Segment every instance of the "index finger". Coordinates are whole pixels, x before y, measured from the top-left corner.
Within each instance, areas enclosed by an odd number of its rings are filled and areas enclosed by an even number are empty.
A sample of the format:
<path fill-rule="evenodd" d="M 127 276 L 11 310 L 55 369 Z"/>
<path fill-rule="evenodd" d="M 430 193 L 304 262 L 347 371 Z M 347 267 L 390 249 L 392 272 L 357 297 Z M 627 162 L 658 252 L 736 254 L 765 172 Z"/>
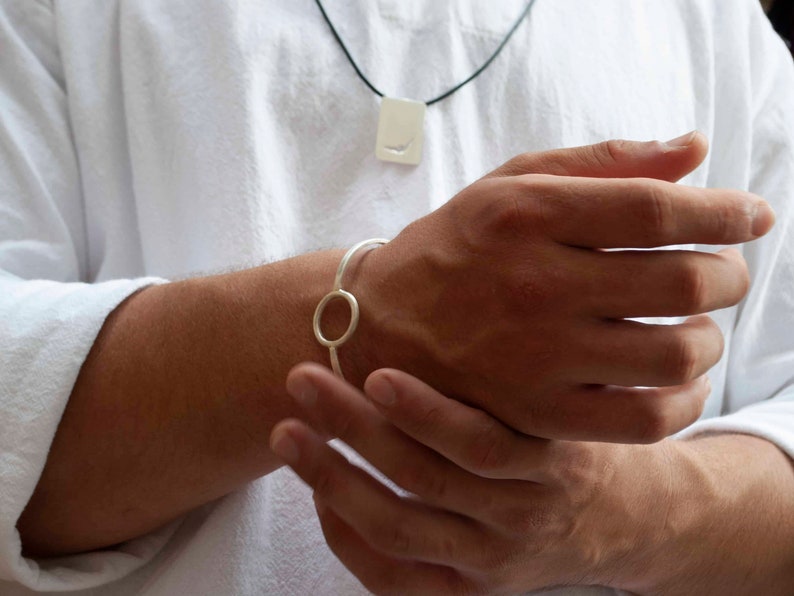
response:
<path fill-rule="evenodd" d="M 774 223 L 775 215 L 769 204 L 757 195 L 739 190 L 694 188 L 647 178 L 619 179 L 582 178 L 529 175 L 516 178 L 528 200 L 518 199 L 520 214 L 539 222 L 550 237 L 558 242 L 572 246 L 595 248 L 648 248 L 684 244 L 730 245 L 753 240 L 767 233 Z"/>
<path fill-rule="evenodd" d="M 395 369 L 380 369 L 369 376 L 365 384 L 365 394 L 390 422 L 406 434 L 474 475 L 486 478 L 504 480 L 527 480 L 541 483 L 549 478 L 546 472 L 549 440 L 520 434 L 486 413 L 443 395 L 413 376 Z"/>

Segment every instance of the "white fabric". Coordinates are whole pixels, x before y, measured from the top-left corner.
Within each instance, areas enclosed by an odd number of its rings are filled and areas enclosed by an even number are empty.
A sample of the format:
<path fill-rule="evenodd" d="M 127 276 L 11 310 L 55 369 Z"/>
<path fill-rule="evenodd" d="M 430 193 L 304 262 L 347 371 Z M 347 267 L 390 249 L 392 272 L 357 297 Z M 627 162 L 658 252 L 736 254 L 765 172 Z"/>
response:
<path fill-rule="evenodd" d="M 753 290 L 742 306 L 716 313 L 727 340 L 726 356 L 712 372 L 714 389 L 704 416 L 732 415 L 698 423 L 689 432 L 726 429 L 766 436 L 794 456 L 794 148 L 794 70 L 782 43 L 773 34 L 755 0 L 541 0 L 500 57 L 476 82 L 428 110 L 424 161 L 416 168 L 377 162 L 373 156 L 378 100 L 355 76 L 311 1 L 113 0 L 0 0 L 0 579 L 0 594 L 77 590 L 83 595 L 354 594 L 365 592 L 325 547 L 307 491 L 289 471 L 278 471 L 156 533 L 107 552 L 45 561 L 22 559 L 15 524 L 36 483 L 76 375 L 107 313 L 136 289 L 161 280 L 256 264 L 327 246 L 346 247 L 365 237 L 391 236 L 514 153 L 590 143 L 609 138 L 670 138 L 697 127 L 713 140 L 707 162 L 684 181 L 694 185 L 750 189 L 766 196 L 778 213 L 778 226 L 767 238 L 744 249 L 754 276 Z M 489 55 L 522 7 L 524 0 L 479 3 L 472 0 L 326 0 L 328 10 L 364 71 L 389 95 L 428 99 L 465 77 Z M 585 588 L 564 593 L 599 593 Z"/>

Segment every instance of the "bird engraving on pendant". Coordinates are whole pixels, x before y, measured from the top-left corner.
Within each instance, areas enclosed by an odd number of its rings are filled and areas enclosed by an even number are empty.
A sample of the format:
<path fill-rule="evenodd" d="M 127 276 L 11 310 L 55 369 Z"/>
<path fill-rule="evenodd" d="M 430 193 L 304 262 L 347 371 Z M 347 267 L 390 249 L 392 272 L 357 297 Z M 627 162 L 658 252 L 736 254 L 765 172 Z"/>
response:
<path fill-rule="evenodd" d="M 408 150 L 414 142 L 414 138 L 411 138 L 407 143 L 399 145 L 384 145 L 384 150 L 397 155 L 404 155 Z"/>

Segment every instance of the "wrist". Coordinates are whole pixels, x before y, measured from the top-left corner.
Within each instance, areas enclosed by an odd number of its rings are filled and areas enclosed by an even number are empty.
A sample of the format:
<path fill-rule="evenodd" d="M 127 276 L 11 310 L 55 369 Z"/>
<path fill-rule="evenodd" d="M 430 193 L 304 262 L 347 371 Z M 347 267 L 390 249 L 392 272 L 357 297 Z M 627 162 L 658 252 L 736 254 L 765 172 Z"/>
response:
<path fill-rule="evenodd" d="M 633 548 L 610 585 L 633 593 L 644 594 L 675 593 L 674 587 L 680 580 L 687 587 L 690 573 L 685 559 L 691 555 L 692 541 L 708 522 L 708 512 L 703 510 L 711 501 L 708 477 L 689 452 L 688 445 L 669 439 L 650 446 L 636 448 L 645 450 L 646 456 L 641 462 L 634 462 L 631 485 L 639 488 L 633 498 L 637 506 L 638 531 L 634 533 Z"/>
<path fill-rule="evenodd" d="M 614 444 L 619 455 L 612 458 L 613 472 L 602 498 L 606 504 L 599 508 L 600 528 L 598 532 L 603 538 L 602 549 L 603 557 L 590 581 L 594 583 L 639 594 L 653 594 L 655 586 L 663 580 L 666 555 L 682 525 L 687 525 L 686 509 L 678 510 L 675 504 L 682 497 L 678 494 L 681 484 L 677 478 L 679 453 L 675 444 L 670 440 L 650 445 Z"/>
<path fill-rule="evenodd" d="M 347 283 L 358 300 L 361 312 L 359 330 L 350 343 L 356 343 L 360 361 L 352 366 L 368 371 L 361 378 L 362 383 L 369 372 L 383 367 L 395 368 L 422 379 L 440 391 L 450 393 L 439 375 L 444 366 L 433 329 L 427 320 L 436 318 L 441 310 L 448 311 L 453 307 L 445 300 L 434 300 L 436 294 L 444 287 L 438 269 L 428 265 L 427 259 L 417 255 L 412 246 L 422 241 L 403 232 L 387 244 L 367 252 L 354 268 L 353 275 Z M 425 280 L 439 280 L 429 284 Z"/>
<path fill-rule="evenodd" d="M 371 266 L 372 255 L 383 247 L 368 248 L 364 247 L 354 254 L 344 272 L 341 287 L 344 292 L 353 296 L 358 310 L 358 323 L 347 340 L 337 347 L 330 349 L 320 344 L 319 338 L 315 336 L 315 340 L 321 352 L 319 362 L 333 369 L 331 351 L 335 352 L 340 370 L 346 380 L 356 386 L 361 387 L 369 373 L 378 367 L 381 342 L 374 338 L 378 335 L 377 307 L 373 307 L 373 277 L 377 276 L 377 269 Z M 346 333 L 353 317 L 353 305 L 346 300 L 338 296 L 325 305 L 319 319 L 319 330 L 327 341 L 336 341 Z M 334 265 L 332 270 L 320 280 L 321 290 L 314 304 L 314 308 L 335 288 L 334 281 L 338 269 L 347 251 L 334 251 Z"/>
<path fill-rule="evenodd" d="M 688 440 L 668 440 L 663 442 L 666 451 L 669 486 L 664 499 L 656 499 L 648 540 L 638 548 L 631 575 L 615 587 L 643 594 L 685 595 L 696 593 L 704 595 L 734 593 L 788 594 L 794 578 L 794 559 L 790 547 L 794 539 L 794 480 L 790 460 L 774 445 L 756 436 L 725 434 L 699 437 Z"/>

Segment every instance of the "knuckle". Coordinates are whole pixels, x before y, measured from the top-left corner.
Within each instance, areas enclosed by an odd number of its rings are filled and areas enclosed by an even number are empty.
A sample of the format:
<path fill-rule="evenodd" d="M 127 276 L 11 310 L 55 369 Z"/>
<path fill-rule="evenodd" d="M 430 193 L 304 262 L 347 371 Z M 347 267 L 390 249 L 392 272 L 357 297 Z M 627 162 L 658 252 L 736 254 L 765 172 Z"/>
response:
<path fill-rule="evenodd" d="M 709 363 L 711 365 L 716 364 L 723 355 L 725 347 L 725 339 L 721 329 L 711 317 L 707 317 L 706 320 L 708 334 L 712 337 L 711 345 L 716 347 Z"/>
<path fill-rule="evenodd" d="M 516 432 L 537 440 L 537 435 L 551 433 L 556 437 L 570 418 L 565 408 L 561 408 L 559 403 L 554 397 L 558 395 L 557 391 L 546 395 L 537 394 L 520 404 L 516 404 L 512 410 L 507 412 L 505 418 Z M 542 365 L 538 370 L 542 370 L 551 377 L 568 373 L 568 360 L 559 352 L 548 356 L 543 356 L 535 362 Z M 511 450 L 506 448 L 513 446 L 509 445 L 505 447 L 511 455 Z"/>
<path fill-rule="evenodd" d="M 697 329 L 687 330 L 692 336 L 697 335 L 701 338 L 703 349 L 699 351 L 699 365 L 693 373 L 693 377 L 689 381 L 703 373 L 709 368 L 718 362 L 724 352 L 725 342 L 722 331 L 718 324 L 708 315 L 699 315 L 697 323 Z"/>
<path fill-rule="evenodd" d="M 559 482 L 565 485 L 582 485 L 588 481 L 591 476 L 596 464 L 596 460 L 592 445 L 588 443 L 567 442 L 553 448 L 558 452 L 553 455 L 554 467 L 552 475 Z"/>
<path fill-rule="evenodd" d="M 713 241 L 727 241 L 736 236 L 737 221 L 736 212 L 732 204 L 721 202 L 717 202 L 714 204 L 712 217 L 710 223 L 712 227 L 714 235 Z"/>
<path fill-rule="evenodd" d="M 514 156 L 493 172 L 493 175 L 503 177 L 510 177 L 530 173 L 537 169 L 534 165 L 538 158 L 537 154 L 530 152 L 526 152 Z"/>
<path fill-rule="evenodd" d="M 444 210 L 449 216 L 452 222 L 459 227 L 470 226 L 471 221 L 480 222 L 486 226 L 499 210 L 500 198 L 504 196 L 506 184 L 498 175 L 478 180 L 462 190 L 444 205 L 440 210 Z M 408 225 L 406 229 L 419 226 L 423 219 L 419 219 Z"/>
<path fill-rule="evenodd" d="M 701 268 L 689 260 L 686 265 L 680 270 L 678 278 L 678 292 L 681 300 L 682 306 L 687 312 L 702 312 L 707 309 L 708 291 L 704 274 Z"/>
<path fill-rule="evenodd" d="M 721 200 L 717 201 L 714 208 L 714 216 L 715 231 L 718 235 L 712 243 L 731 244 L 748 240 L 757 237 L 753 232 L 759 201 L 764 202 L 762 198 L 757 195 L 742 191 L 724 191 L 719 191 Z"/>
<path fill-rule="evenodd" d="M 733 298 L 738 302 L 746 295 L 750 288 L 751 283 L 751 279 L 747 263 L 743 256 L 739 254 L 735 266 L 734 264 L 736 284 L 736 294 Z"/>
<path fill-rule="evenodd" d="M 593 156 L 601 166 L 608 167 L 626 160 L 628 153 L 628 142 L 621 139 L 612 139 L 592 146 L 593 150 Z"/>
<path fill-rule="evenodd" d="M 469 471 L 486 476 L 504 470 L 508 465 L 510 458 L 510 451 L 505 438 L 499 431 L 497 422 L 484 415 L 480 427 L 470 441 L 465 455 L 464 464 Z"/>
<path fill-rule="evenodd" d="M 501 199 L 497 204 L 490 227 L 494 228 L 497 233 L 508 231 L 520 234 L 525 225 L 527 220 L 532 218 L 528 208 L 527 202 L 517 195 L 512 194 Z"/>
<path fill-rule="evenodd" d="M 421 410 L 410 423 L 414 432 L 420 437 L 431 436 L 435 435 L 438 428 L 444 425 L 445 419 L 443 410 L 437 406 L 430 406 Z"/>
<path fill-rule="evenodd" d="M 397 484 L 406 490 L 425 499 L 435 503 L 444 502 L 448 494 L 449 485 L 446 475 L 441 473 L 436 473 L 423 466 L 409 463 L 400 467 L 396 473 L 394 479 Z"/>
<path fill-rule="evenodd" d="M 638 442 L 647 444 L 656 443 L 664 439 L 677 430 L 673 427 L 674 416 L 670 409 L 670 406 L 665 406 L 664 400 L 654 400 L 646 402 L 641 414 L 642 420 L 638 427 Z"/>
<path fill-rule="evenodd" d="M 708 392 L 704 392 L 695 398 L 688 401 L 688 409 L 685 413 L 670 429 L 666 436 L 669 436 L 689 426 L 697 421 L 703 413 L 706 400 L 708 397 Z"/>
<path fill-rule="evenodd" d="M 534 217 L 531 206 L 532 201 L 520 196 L 519 192 L 514 192 L 507 193 L 492 203 L 485 216 L 484 220 L 486 229 L 498 234 L 508 231 L 514 233 L 521 233 L 526 226 L 528 221 L 532 221 Z"/>
<path fill-rule="evenodd" d="M 504 213 L 509 219 L 501 218 L 500 223 L 509 230 L 521 234 L 522 240 L 549 237 L 555 230 L 564 229 L 569 220 L 581 211 L 581 198 L 574 189 L 559 182 L 559 177 L 546 174 L 528 174 L 512 179 L 510 192 L 503 195 Z"/>
<path fill-rule="evenodd" d="M 664 359 L 663 370 L 667 380 L 677 385 L 683 384 L 695 378 L 700 362 L 700 355 L 695 345 L 685 332 L 679 332 L 673 334 L 668 342 L 665 352 Z"/>
<path fill-rule="evenodd" d="M 512 178 L 498 200 L 490 203 L 488 207 L 489 215 L 486 219 L 496 231 L 504 232 L 505 230 L 525 235 L 527 230 L 543 229 L 548 215 L 548 201 L 543 199 L 548 193 L 547 176 L 539 174 L 526 174 Z"/>
<path fill-rule="evenodd" d="M 670 237 L 675 230 L 675 217 L 673 201 L 666 187 L 661 182 L 654 180 L 647 180 L 642 182 L 645 190 L 645 200 L 641 202 L 643 206 L 639 215 L 641 224 L 645 226 L 651 231 L 664 238 Z"/>
<path fill-rule="evenodd" d="M 669 152 L 669 146 L 663 142 L 658 140 L 654 140 L 641 143 L 646 149 L 649 153 L 656 154 L 661 156 Z"/>

